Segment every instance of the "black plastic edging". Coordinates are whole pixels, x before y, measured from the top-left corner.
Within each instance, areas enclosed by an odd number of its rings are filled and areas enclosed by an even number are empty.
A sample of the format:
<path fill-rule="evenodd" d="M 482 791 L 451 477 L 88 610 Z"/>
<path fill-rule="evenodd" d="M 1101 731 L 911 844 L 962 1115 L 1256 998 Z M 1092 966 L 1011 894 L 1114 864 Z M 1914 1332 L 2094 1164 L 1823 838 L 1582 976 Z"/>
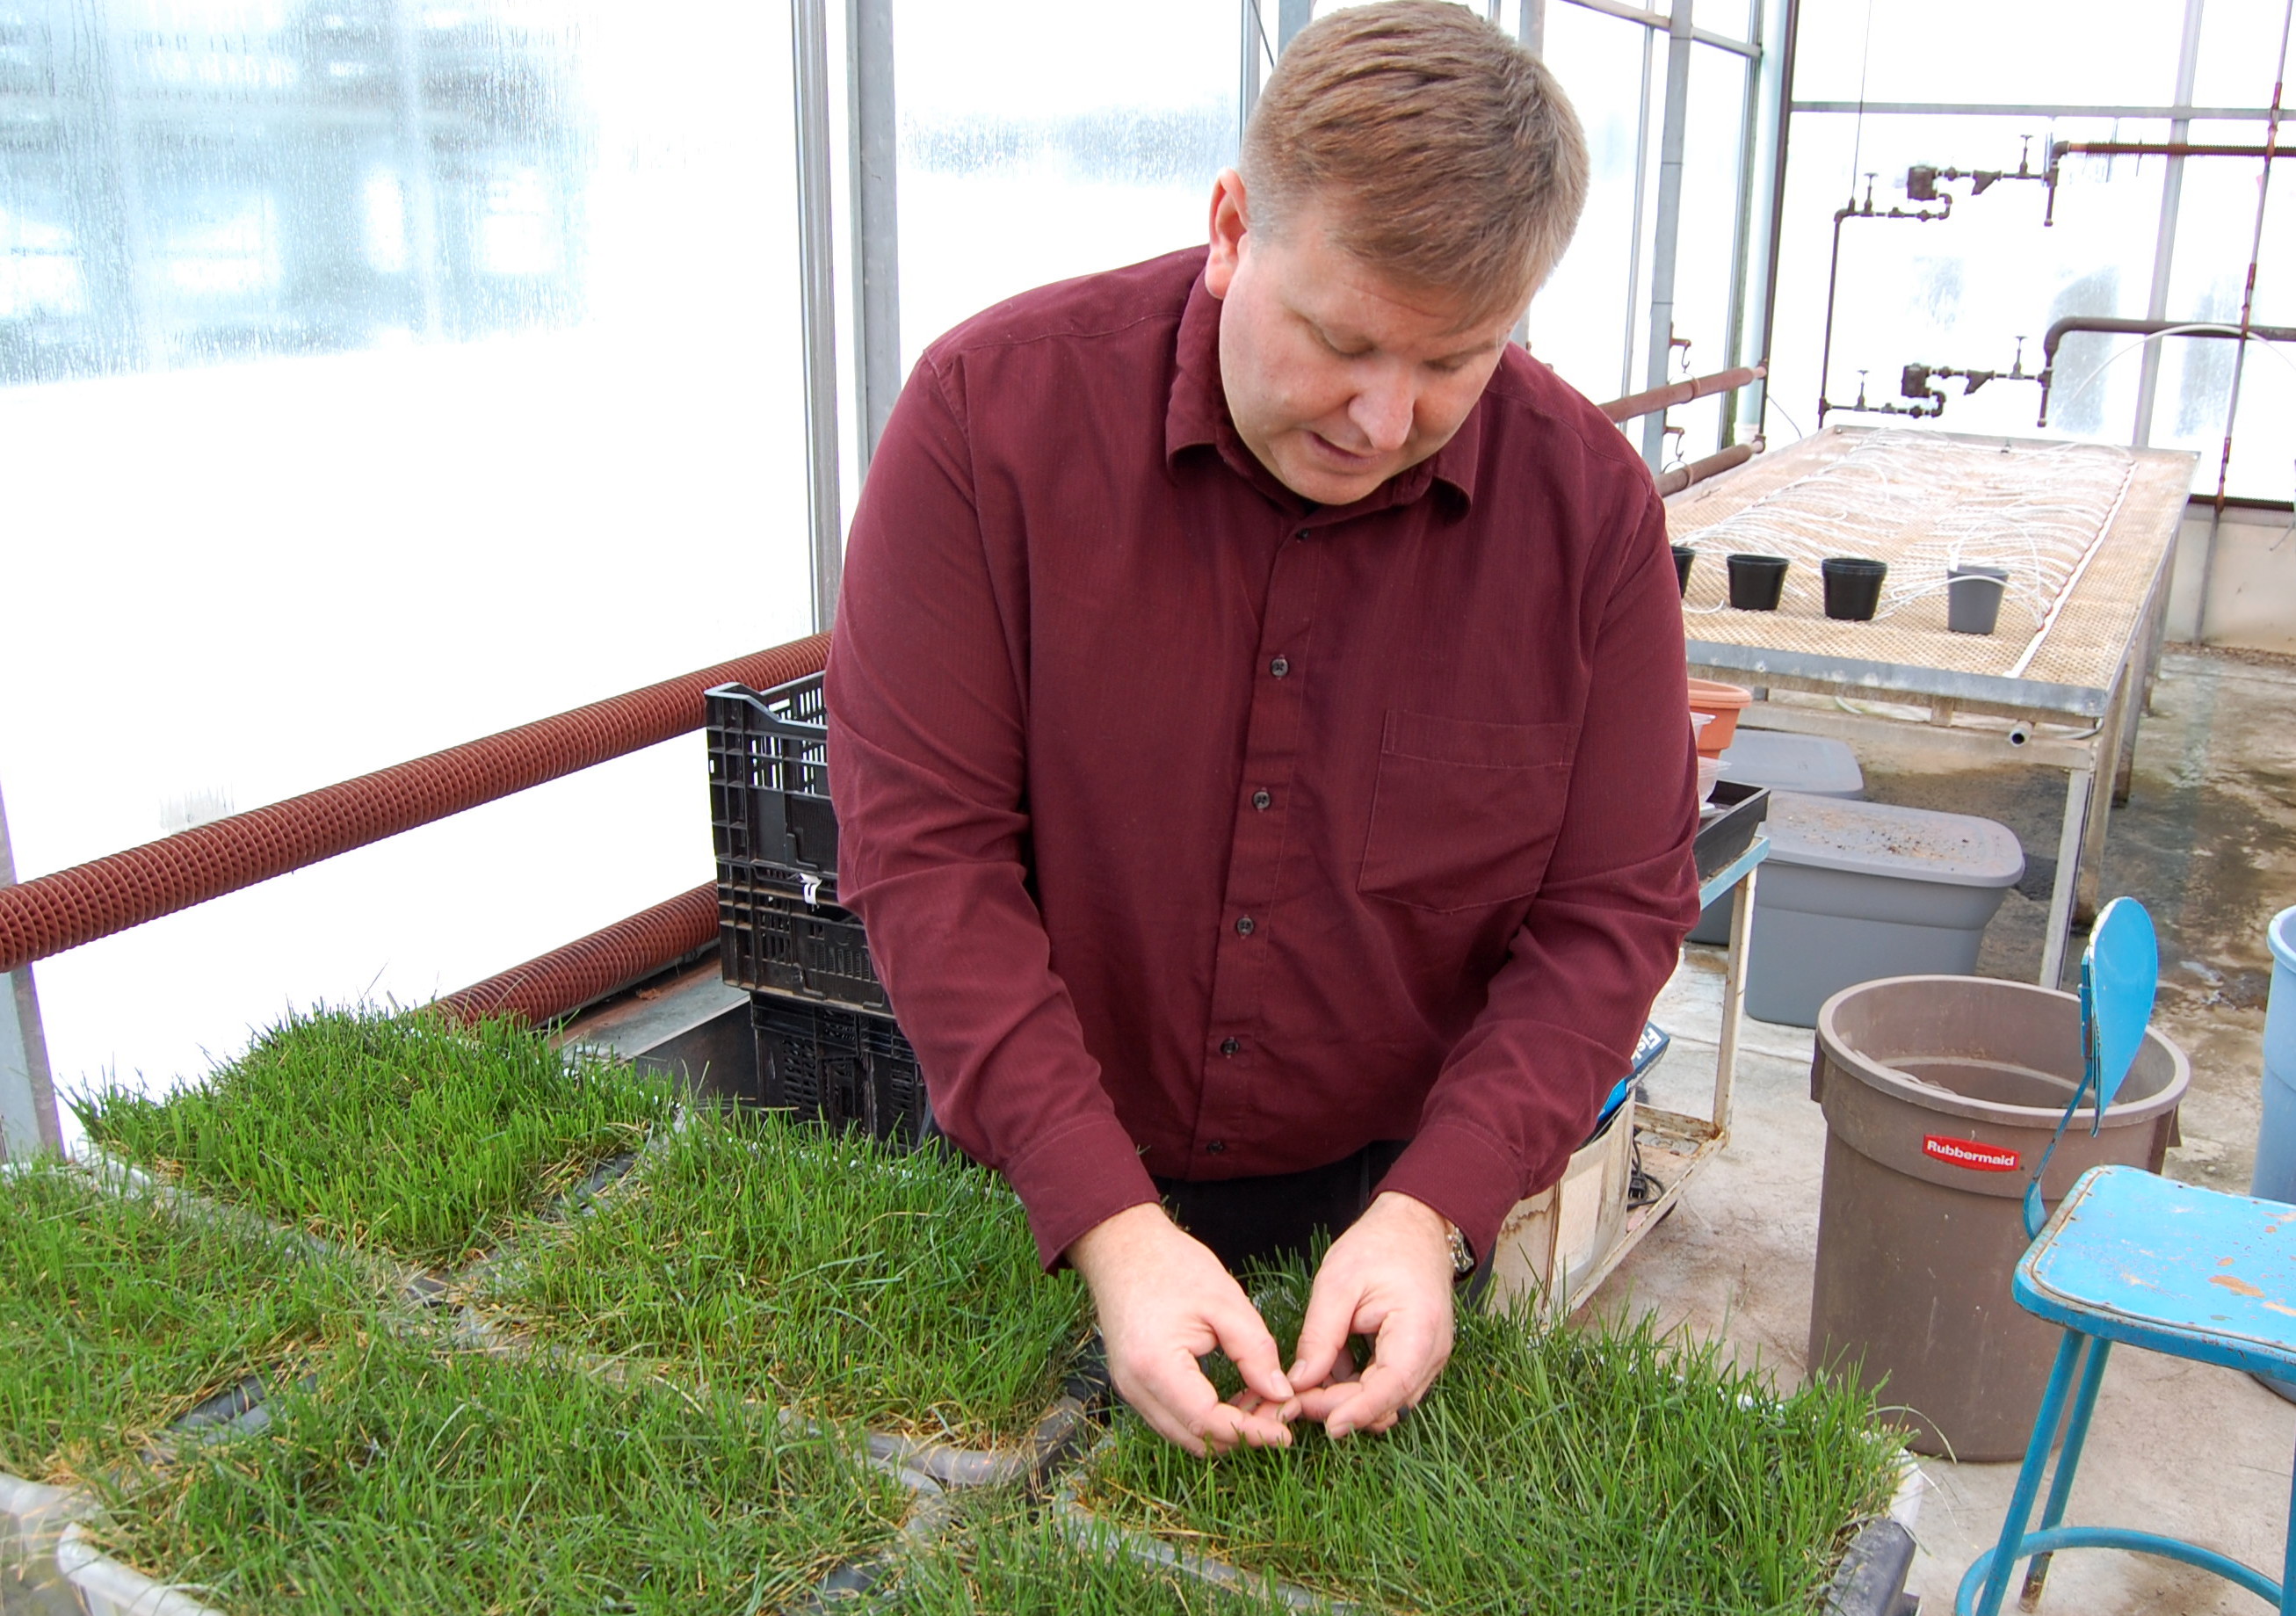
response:
<path fill-rule="evenodd" d="M 1916 1545 L 1911 1532 L 1898 1521 L 1888 1517 L 1868 1523 L 1851 1542 L 1825 1592 L 1823 1606 L 1824 1616 L 1898 1616 L 1905 1596 L 1905 1584 L 1911 1568 Z"/>

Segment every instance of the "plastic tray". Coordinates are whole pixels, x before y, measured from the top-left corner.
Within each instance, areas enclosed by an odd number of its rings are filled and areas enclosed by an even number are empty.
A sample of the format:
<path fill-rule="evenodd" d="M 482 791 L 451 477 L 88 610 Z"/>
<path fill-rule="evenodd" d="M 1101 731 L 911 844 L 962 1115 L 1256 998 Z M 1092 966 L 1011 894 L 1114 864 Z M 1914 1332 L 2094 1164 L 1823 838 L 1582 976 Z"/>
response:
<path fill-rule="evenodd" d="M 825 899 L 808 900 L 808 887 L 818 893 L 824 887 L 800 873 L 777 865 L 720 862 L 718 885 L 721 966 L 724 980 L 735 987 L 807 997 L 857 1009 L 890 1013 L 890 1002 L 869 955 L 863 923 L 850 911 Z"/>
<path fill-rule="evenodd" d="M 774 865 L 817 879 L 833 898 L 839 832 L 829 789 L 826 715 L 819 674 L 758 693 L 737 684 L 718 687 L 706 693 L 707 733 L 714 841 L 723 882 L 728 865 Z"/>
<path fill-rule="evenodd" d="M 1702 822 L 1694 837 L 1693 856 L 1698 879 L 1702 882 L 1726 868 L 1751 846 L 1769 809 L 1768 788 L 1747 785 L 1723 778 L 1715 784 L 1709 800 L 1725 811 Z"/>
<path fill-rule="evenodd" d="M 762 1102 L 767 1108 L 786 1110 L 831 1127 L 857 1127 L 881 1140 L 914 1145 L 932 1136 L 931 1112 L 914 1051 L 892 1018 L 764 991 L 751 992 L 750 1011 Z"/>

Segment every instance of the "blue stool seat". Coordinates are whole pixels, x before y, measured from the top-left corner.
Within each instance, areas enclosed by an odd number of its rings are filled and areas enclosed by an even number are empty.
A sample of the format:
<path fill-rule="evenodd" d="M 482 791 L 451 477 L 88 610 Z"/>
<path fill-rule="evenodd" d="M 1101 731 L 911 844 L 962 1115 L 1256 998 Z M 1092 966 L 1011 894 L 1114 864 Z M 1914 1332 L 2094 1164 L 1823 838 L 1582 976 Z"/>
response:
<path fill-rule="evenodd" d="M 2296 1375 L 2296 1206 L 2193 1186 L 2124 1165 L 2093 1169 L 2078 1182 L 2015 1269 L 2012 1292 L 2021 1307 L 2045 1319 L 2095 1337 L 2253 1373 Z"/>
<path fill-rule="evenodd" d="M 2033 1558 L 2022 1595 L 2028 1609 L 2040 1594 L 2051 1553 L 2065 1547 L 2112 1547 L 2162 1556 L 2212 1571 L 2294 1616 L 2283 1587 L 2296 1583 L 2296 1530 L 2281 1583 L 2216 1552 L 2161 1535 L 2109 1528 L 2062 1527 L 2061 1522 L 2111 1344 L 2128 1344 L 2185 1359 L 2284 1377 L 2296 1375 L 2296 1207 L 2191 1186 L 2123 1165 L 2087 1171 L 2077 1182 L 2014 1270 L 2013 1294 L 2022 1308 L 2067 1330 L 1999 1539 L 1965 1573 L 1956 1598 L 1959 1616 L 1997 1616 L 2013 1563 Z M 2066 1416 L 2064 1441 L 2038 1531 L 2025 1531 L 2062 1413 Z"/>

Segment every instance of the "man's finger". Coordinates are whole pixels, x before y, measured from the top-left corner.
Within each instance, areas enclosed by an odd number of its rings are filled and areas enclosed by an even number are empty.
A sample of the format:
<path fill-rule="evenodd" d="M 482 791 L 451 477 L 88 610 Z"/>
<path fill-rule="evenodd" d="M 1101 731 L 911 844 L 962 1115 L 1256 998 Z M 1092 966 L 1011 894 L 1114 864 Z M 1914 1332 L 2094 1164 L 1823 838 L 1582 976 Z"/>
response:
<path fill-rule="evenodd" d="M 1319 1273 L 1313 1286 L 1297 1345 L 1291 1379 L 1295 1387 L 1316 1387 L 1330 1382 L 1356 1325 L 1356 1317 L 1362 1300 L 1361 1285 L 1342 1280 L 1334 1283 L 1327 1268 Z"/>
<path fill-rule="evenodd" d="M 1326 1415 L 1324 1423 L 1328 1436 L 1337 1440 L 1361 1430 L 1380 1431 L 1392 1425 L 1395 1412 L 1414 1399 L 1418 1388 L 1403 1373 L 1375 1361 L 1348 1390 L 1349 1395 Z"/>
<path fill-rule="evenodd" d="M 1337 1439 L 1353 1430 L 1373 1428 L 1406 1405 L 1415 1402 L 1440 1370 L 1444 1347 L 1435 1321 L 1421 1313 L 1398 1312 L 1389 1316 L 1375 1344 L 1374 1360 L 1365 1370 L 1354 1396 L 1340 1403 L 1324 1418 L 1327 1432 Z"/>
<path fill-rule="evenodd" d="M 1290 1402 L 1294 1395 L 1293 1384 L 1283 1373 L 1279 1347 L 1257 1310 L 1246 1300 L 1235 1307 L 1218 1310 L 1210 1320 L 1220 1347 L 1237 1368 L 1247 1386 L 1267 1402 L 1281 1405 Z"/>
<path fill-rule="evenodd" d="M 1183 1352 L 1150 1367 L 1135 1396 L 1127 1399 L 1160 1433 L 1201 1457 L 1208 1451 L 1225 1454 L 1241 1441 L 1258 1447 L 1290 1445 L 1291 1432 L 1275 1409 L 1253 1410 L 1222 1402 L 1194 1359 Z"/>

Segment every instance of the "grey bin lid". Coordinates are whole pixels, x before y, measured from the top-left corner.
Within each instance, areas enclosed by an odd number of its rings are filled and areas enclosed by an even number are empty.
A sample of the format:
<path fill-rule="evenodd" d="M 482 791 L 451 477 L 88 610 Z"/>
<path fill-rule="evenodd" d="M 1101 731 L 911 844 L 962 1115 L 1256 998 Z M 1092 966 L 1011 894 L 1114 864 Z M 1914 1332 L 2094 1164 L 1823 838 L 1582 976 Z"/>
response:
<path fill-rule="evenodd" d="M 1865 791 L 1862 771 L 1848 743 L 1828 737 L 1752 729 L 1742 723 L 1730 747 L 1720 753 L 1721 778 L 1745 784 L 1828 797 L 1862 798 Z"/>
<path fill-rule="evenodd" d="M 2013 832 L 1998 823 L 1973 816 L 1782 792 L 1774 793 L 1763 832 L 1769 837 L 1771 863 L 1969 887 L 2004 888 L 2015 884 L 2023 873 L 2023 850 Z"/>

